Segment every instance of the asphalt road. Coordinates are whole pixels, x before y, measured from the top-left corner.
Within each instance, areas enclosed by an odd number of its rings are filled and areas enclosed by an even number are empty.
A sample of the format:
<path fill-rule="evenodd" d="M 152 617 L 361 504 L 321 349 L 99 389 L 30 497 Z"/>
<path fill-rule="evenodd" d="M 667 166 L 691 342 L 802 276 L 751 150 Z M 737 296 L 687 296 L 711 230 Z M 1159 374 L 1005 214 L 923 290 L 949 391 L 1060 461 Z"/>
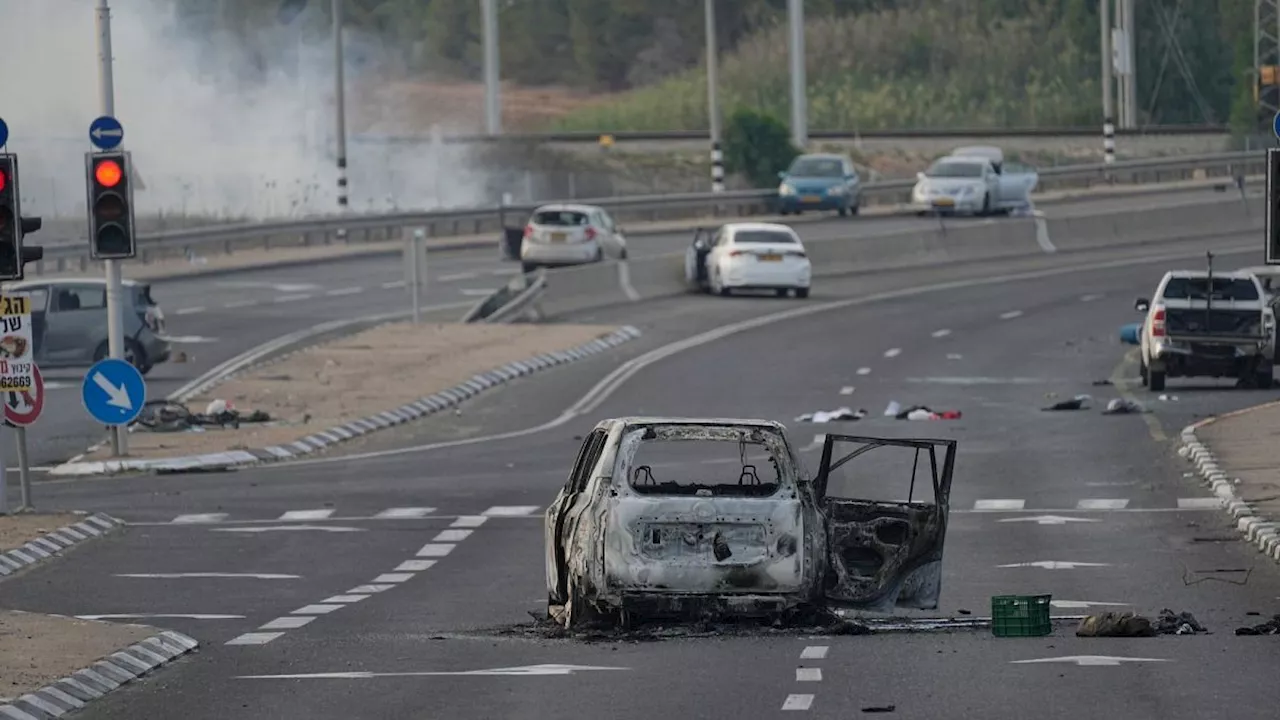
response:
<path fill-rule="evenodd" d="M 206 644 L 200 653 L 85 710 L 85 718 L 276 716 L 285 720 L 348 717 L 550 718 L 606 713 L 615 718 L 770 716 L 784 708 L 842 719 L 874 706 L 895 705 L 895 717 L 939 718 L 1274 718 L 1273 675 L 1280 652 L 1272 637 L 1235 637 L 1232 629 L 1278 611 L 1280 571 L 1245 546 L 1171 452 L 1178 429 L 1198 417 L 1277 398 L 1278 392 L 1225 389 L 1220 383 L 1172 382 L 1164 400 L 1133 387 L 1152 414 L 1121 416 L 1040 410 L 1054 400 L 1088 392 L 1099 405 L 1129 389 L 1093 382 L 1137 375 L 1117 337 L 1117 327 L 1136 318 L 1131 304 L 1168 266 L 1129 252 L 993 263 L 985 267 L 887 273 L 823 283 L 810 300 L 683 298 L 593 313 L 590 321 L 635 323 L 646 335 L 622 350 L 484 395 L 456 416 L 438 418 L 362 441 L 349 457 L 225 474 L 47 482 L 37 487 L 43 507 L 101 509 L 139 524 L 0 586 L 0 606 L 67 614 L 220 614 L 229 619 L 162 618 L 144 621 L 190 633 Z M 1192 611 L 1214 634 L 1150 639 L 1079 639 L 1065 623 L 1050 638 L 998 639 L 981 630 L 846 637 L 732 636 L 633 643 L 552 640 L 530 635 L 526 621 L 545 604 L 541 512 L 562 483 L 581 436 L 600 418 L 637 413 L 766 417 L 783 420 L 802 447 L 819 431 L 953 437 L 960 443 L 939 615 L 986 614 L 991 594 L 1052 593 L 1059 616 L 1111 609 Z M 405 452 L 404 447 L 517 431 L 550 421 L 621 362 L 680 338 L 777 311 L 913 287 L 923 292 L 800 317 L 703 344 L 642 368 L 584 417 L 506 439 Z M 890 401 L 963 411 L 960 420 L 910 423 L 879 414 Z M 841 406 L 864 407 L 873 415 L 862 422 L 818 425 L 794 422 L 798 414 Z M 291 577 L 163 578 L 122 574 L 272 573 Z M 570 674 L 475 672 L 548 665 L 586 667 Z M 1185 244 L 1161 249 L 1194 266 L 1199 246 Z M 1103 667 L 1051 660 L 1079 656 L 1110 656 Z M 363 677 L 257 677 L 350 672 L 392 675 Z M 1257 252 L 1227 254 L 1221 264 L 1255 264 Z M 1006 275 L 1000 283 L 961 285 L 978 275 Z M 1051 561 L 1075 567 L 1009 567 Z"/>
<path fill-rule="evenodd" d="M 398 255 L 337 260 L 333 262 L 153 282 L 153 295 L 166 313 L 168 332 L 180 340 L 175 349 L 185 351 L 189 362 L 160 365 L 148 375 L 148 397 L 163 397 L 222 362 L 287 333 L 336 319 L 367 316 L 409 307 L 403 268 Z M 105 438 L 105 428 L 94 423 L 83 407 L 79 395 L 84 369 L 47 370 L 47 400 L 41 419 L 27 431 L 32 463 L 38 467 L 64 461 Z M 474 302 L 502 284 L 518 269 L 514 263 L 497 260 L 496 239 L 493 249 L 441 253 L 433 257 L 428 270 L 432 283 L 423 302 L 435 306 Z M 938 219 L 868 217 L 843 219 L 833 218 L 796 225 L 805 239 L 856 237 L 891 229 L 904 231 L 937 227 Z M 1218 195 L 1211 190 L 1195 190 L 1170 194 L 1085 201 L 1046 206 L 1049 216 L 1071 217 L 1122 208 L 1174 206 Z M 689 232 L 633 237 L 629 253 L 636 258 L 683 250 L 692 239 Z M 967 224 L 1002 222 L 998 219 L 957 218 L 946 222 Z M 455 309 L 459 318 L 465 307 Z"/>

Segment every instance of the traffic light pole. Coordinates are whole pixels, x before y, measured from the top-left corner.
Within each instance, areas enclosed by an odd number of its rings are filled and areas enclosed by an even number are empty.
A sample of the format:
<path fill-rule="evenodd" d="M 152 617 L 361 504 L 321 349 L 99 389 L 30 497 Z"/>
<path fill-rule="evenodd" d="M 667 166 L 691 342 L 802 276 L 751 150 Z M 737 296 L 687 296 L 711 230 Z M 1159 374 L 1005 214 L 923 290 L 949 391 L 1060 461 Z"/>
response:
<path fill-rule="evenodd" d="M 99 82 L 101 111 L 103 116 L 114 117 L 114 93 L 110 20 L 110 9 L 107 0 L 99 0 L 96 11 L 99 58 Z M 118 260 L 105 259 L 109 357 L 119 359 L 123 358 L 123 333 L 121 311 L 121 268 Z M 112 426 L 111 431 L 113 455 L 118 457 L 128 454 L 127 426 Z"/>

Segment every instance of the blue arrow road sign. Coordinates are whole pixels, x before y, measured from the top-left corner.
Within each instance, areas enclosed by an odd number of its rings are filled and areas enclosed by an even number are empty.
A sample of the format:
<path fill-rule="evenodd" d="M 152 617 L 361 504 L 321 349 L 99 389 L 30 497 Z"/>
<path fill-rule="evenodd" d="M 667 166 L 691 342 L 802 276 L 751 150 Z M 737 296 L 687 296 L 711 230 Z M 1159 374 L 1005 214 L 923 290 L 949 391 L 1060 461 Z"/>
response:
<path fill-rule="evenodd" d="M 140 372 L 128 362 L 120 359 L 107 358 L 93 365 L 85 375 L 82 386 L 82 403 L 94 419 L 106 425 L 124 425 L 134 420 L 141 412 L 146 396 L 145 382 Z"/>
<path fill-rule="evenodd" d="M 9 135 L 9 128 L 3 119 L 0 119 L 0 147 L 4 147 L 7 143 Z"/>
<path fill-rule="evenodd" d="M 1279 140 L 1280 138 L 1280 112 L 1277 113 L 1273 119 L 1273 132 Z"/>
<path fill-rule="evenodd" d="M 92 122 L 89 129 L 89 137 L 92 144 L 102 150 L 111 150 L 122 144 L 124 133 L 122 126 L 118 120 L 109 116 L 101 116 Z"/>

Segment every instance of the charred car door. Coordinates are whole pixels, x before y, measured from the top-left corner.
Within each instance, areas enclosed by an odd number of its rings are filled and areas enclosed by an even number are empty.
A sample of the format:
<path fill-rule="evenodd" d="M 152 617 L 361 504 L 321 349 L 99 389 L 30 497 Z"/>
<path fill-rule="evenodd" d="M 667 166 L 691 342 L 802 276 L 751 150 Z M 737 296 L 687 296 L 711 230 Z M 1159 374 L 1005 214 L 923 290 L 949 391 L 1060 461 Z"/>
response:
<path fill-rule="evenodd" d="M 550 604 L 564 604 L 568 598 L 568 545 L 572 540 L 577 519 L 581 516 L 590 498 L 584 492 L 593 470 L 599 461 L 607 439 L 607 431 L 596 428 L 583 442 L 567 482 L 547 511 L 544 527 L 547 569 L 548 599 Z"/>
<path fill-rule="evenodd" d="M 827 602 L 833 606 L 887 613 L 895 608 L 936 609 L 941 589 L 941 564 L 949 510 L 949 494 L 954 468 L 956 440 L 890 438 L 826 435 L 819 468 L 814 481 L 814 491 L 825 528 L 827 559 L 824 590 Z"/>

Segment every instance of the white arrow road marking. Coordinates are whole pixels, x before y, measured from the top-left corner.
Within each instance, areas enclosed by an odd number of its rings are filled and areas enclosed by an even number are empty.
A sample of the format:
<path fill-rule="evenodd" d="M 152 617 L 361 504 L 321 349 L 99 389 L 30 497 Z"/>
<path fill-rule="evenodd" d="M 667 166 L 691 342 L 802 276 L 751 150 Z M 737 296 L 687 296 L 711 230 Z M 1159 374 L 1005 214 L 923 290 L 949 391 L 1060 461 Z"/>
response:
<path fill-rule="evenodd" d="M 114 614 L 92 615 L 76 615 L 77 619 L 90 620 L 166 618 L 173 619 L 217 620 L 228 619 L 242 619 L 246 617 L 242 615 L 210 614 Z"/>
<path fill-rule="evenodd" d="M 464 671 L 434 671 L 378 673 L 365 671 L 298 674 L 237 676 L 237 679 L 368 679 L 385 677 L 469 676 L 535 676 L 570 675 L 577 672 L 594 671 L 613 671 L 630 670 L 630 668 L 619 667 L 543 664 L 530 666 Z"/>
<path fill-rule="evenodd" d="M 1109 567 L 1111 564 L 1101 563 L 1078 562 L 1064 561 L 1037 561 L 1035 562 L 1009 564 L 996 566 L 999 568 L 1013 568 L 1034 567 L 1053 570 L 1058 569 L 1073 569 L 1079 567 Z"/>
<path fill-rule="evenodd" d="M 1098 602 L 1061 600 L 1051 600 L 1050 605 L 1054 607 L 1065 609 L 1083 609 L 1096 606 L 1099 607 L 1128 607 L 1130 603 Z"/>
<path fill-rule="evenodd" d="M 1026 660 L 1011 661 L 1011 664 L 1063 663 L 1073 663 L 1079 666 L 1117 666 L 1126 662 L 1170 662 L 1166 659 L 1082 655 L 1080 656 L 1067 656 Z"/>
<path fill-rule="evenodd" d="M 1040 525 L 1061 525 L 1071 522 L 1100 522 L 1100 520 L 1092 518 L 1080 518 L 1050 515 L 1042 515 L 1040 516 L 1034 516 L 1002 519 L 998 521 L 1003 523 L 1016 522 L 1035 522 Z"/>
<path fill-rule="evenodd" d="M 221 532 L 257 533 L 277 531 L 316 531 L 337 533 L 342 532 L 361 532 L 367 530 L 364 528 L 337 526 L 291 525 L 292 526 L 242 527 L 214 528 L 210 531 Z"/>
<path fill-rule="evenodd" d="M 301 575 L 266 573 L 233 573 L 211 572 L 193 572 L 189 573 L 144 573 L 116 574 L 115 577 L 130 578 L 169 579 L 194 578 L 241 578 L 264 579 L 301 579 Z"/>
<path fill-rule="evenodd" d="M 114 386 L 101 372 L 94 373 L 94 382 L 98 386 L 108 395 L 108 404 L 127 410 L 132 410 L 132 402 L 123 384 L 118 387 Z"/>

